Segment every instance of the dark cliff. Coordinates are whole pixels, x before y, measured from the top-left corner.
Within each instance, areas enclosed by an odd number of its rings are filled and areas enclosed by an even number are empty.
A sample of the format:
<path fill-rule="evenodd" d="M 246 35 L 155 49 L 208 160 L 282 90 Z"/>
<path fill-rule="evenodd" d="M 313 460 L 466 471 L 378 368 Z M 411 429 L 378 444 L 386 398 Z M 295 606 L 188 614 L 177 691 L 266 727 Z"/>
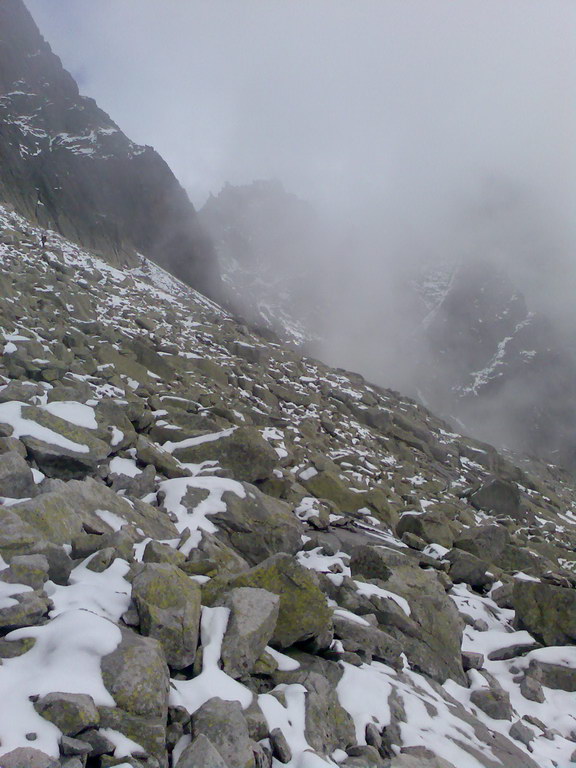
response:
<path fill-rule="evenodd" d="M 43 226 L 53 228 L 84 246 L 101 251 L 120 265 L 139 251 L 163 266 L 188 284 L 215 298 L 220 298 L 220 281 L 217 264 L 209 239 L 202 232 L 194 209 L 185 192 L 164 160 L 150 147 L 142 147 L 131 142 L 93 100 L 80 95 L 76 83 L 42 37 L 22 0 L 0 0 L 0 198 Z"/>

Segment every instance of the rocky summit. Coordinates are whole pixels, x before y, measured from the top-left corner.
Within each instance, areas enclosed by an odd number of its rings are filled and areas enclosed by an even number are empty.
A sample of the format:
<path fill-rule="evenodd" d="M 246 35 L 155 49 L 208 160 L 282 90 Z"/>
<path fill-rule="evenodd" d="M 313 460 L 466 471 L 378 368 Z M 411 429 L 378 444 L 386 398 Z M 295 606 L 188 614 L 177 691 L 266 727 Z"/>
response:
<path fill-rule="evenodd" d="M 6 205 L 0 211 L 1 298 L 0 417 L 0 763 L 4 768 L 28 766 L 186 768 L 250 767 L 551 768 L 576 761 L 576 515 L 573 480 L 562 469 L 495 451 L 494 447 L 460 435 L 415 402 L 258 335 L 208 299 L 146 259 L 123 270 L 52 231 L 45 234 Z"/>
<path fill-rule="evenodd" d="M 0 628 L 0 768 L 565 768 L 576 761 L 576 503 L 573 476 L 557 466 L 505 452 L 459 433 L 412 399 L 368 382 L 362 376 L 302 355 L 266 328 L 255 330 L 213 301 L 216 270 L 208 250 L 197 249 L 196 217 L 177 181 L 153 150 L 134 146 L 96 105 L 83 97 L 42 39 L 21 0 L 0 0 Z M 233 251 L 241 227 L 225 246 Z"/>

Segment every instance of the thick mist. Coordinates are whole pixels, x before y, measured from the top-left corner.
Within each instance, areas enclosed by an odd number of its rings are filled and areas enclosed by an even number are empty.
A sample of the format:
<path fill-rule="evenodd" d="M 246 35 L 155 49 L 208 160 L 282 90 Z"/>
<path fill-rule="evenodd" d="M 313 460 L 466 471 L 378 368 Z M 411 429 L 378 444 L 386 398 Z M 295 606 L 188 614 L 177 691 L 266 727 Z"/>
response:
<path fill-rule="evenodd" d="M 133 140 L 152 145 L 164 156 L 198 207 L 226 183 L 247 184 L 255 179 L 278 178 L 289 191 L 312 204 L 323 223 L 323 235 L 310 250 L 322 317 L 323 347 L 317 352 L 330 362 L 358 370 L 381 383 L 418 394 L 424 351 L 414 337 L 414 323 L 424 318 L 427 310 L 403 290 L 422 266 L 484 259 L 505 269 L 535 311 L 545 312 L 570 344 L 575 323 L 576 259 L 576 157 L 572 148 L 576 127 L 576 4 L 571 0 L 314 0 L 305 3 L 288 0 L 98 0 L 26 0 L 42 30 L 86 93 L 99 101 Z"/>

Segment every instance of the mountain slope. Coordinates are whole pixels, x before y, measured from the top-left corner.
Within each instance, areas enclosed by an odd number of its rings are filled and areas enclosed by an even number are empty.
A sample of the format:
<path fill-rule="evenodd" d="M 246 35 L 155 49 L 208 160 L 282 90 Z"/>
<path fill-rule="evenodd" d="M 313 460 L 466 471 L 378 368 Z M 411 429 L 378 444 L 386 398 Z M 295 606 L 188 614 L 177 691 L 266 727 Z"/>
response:
<path fill-rule="evenodd" d="M 0 199 L 11 203 L 22 213 L 89 248 L 99 250 L 118 264 L 134 258 L 137 250 L 164 265 L 170 272 L 209 295 L 220 296 L 220 281 L 212 247 L 202 232 L 189 199 L 164 161 L 152 148 L 134 145 L 94 101 L 79 94 L 77 85 L 41 36 L 22 0 L 3 0 L 0 4 Z"/>
<path fill-rule="evenodd" d="M 4 340 L 1 359 L 0 602 L 0 741 L 3 766 L 21 766 L 34 748 L 39 765 L 80 766 L 71 749 L 89 752 L 88 766 L 240 766 L 444 768 L 548 768 L 568 764 L 574 751 L 575 619 L 576 515 L 573 484 L 562 470 L 500 454 L 488 445 L 461 436 L 413 401 L 365 382 L 361 376 L 324 365 L 250 332 L 217 306 L 149 262 L 122 272 L 51 232 L 43 252 L 39 230 L 5 207 L 0 213 L 1 323 Z"/>

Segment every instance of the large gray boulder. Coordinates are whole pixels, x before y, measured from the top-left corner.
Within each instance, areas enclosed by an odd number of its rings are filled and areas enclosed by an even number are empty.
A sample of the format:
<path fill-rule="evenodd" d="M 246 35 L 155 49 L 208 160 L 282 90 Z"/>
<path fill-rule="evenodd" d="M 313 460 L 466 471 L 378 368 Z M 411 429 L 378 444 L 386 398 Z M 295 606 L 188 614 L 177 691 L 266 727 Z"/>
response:
<path fill-rule="evenodd" d="M 60 764 L 59 761 L 34 748 L 28 747 L 19 747 L 6 754 L 2 755 L 0 759 L 2 768 L 59 768 Z"/>
<path fill-rule="evenodd" d="M 98 726 L 100 717 L 92 697 L 85 694 L 77 694 L 54 692 L 39 699 L 33 706 L 40 715 L 54 724 L 67 736 L 74 736 L 88 728 Z"/>
<path fill-rule="evenodd" d="M 428 543 L 437 543 L 448 548 L 452 546 L 454 537 L 453 532 L 449 525 L 445 514 L 439 510 L 432 510 L 424 513 L 406 512 L 401 516 L 396 528 L 396 532 L 399 537 L 406 532 L 415 534 Z"/>
<path fill-rule="evenodd" d="M 231 590 L 219 604 L 229 608 L 230 616 L 222 644 L 221 656 L 223 669 L 230 677 L 238 678 L 251 673 L 254 665 L 272 638 L 278 617 L 280 602 L 280 597 L 264 589 L 244 587 Z"/>
<path fill-rule="evenodd" d="M 517 580 L 514 585 L 512 601 L 516 614 L 515 618 L 517 626 L 527 630 L 545 645 L 563 645 L 576 643 L 576 589 L 556 586 L 551 584 L 529 581 L 523 581 Z"/>
<path fill-rule="evenodd" d="M 475 508 L 483 511 L 490 512 L 497 516 L 509 516 L 516 519 L 520 512 L 520 493 L 517 485 L 512 482 L 498 478 L 494 478 L 484 483 L 477 491 L 470 495 L 469 499 L 471 503 Z"/>
<path fill-rule="evenodd" d="M 200 733 L 183 751 L 174 768 L 228 768 L 227 764 L 206 735 Z"/>
<path fill-rule="evenodd" d="M 242 712 L 241 705 L 236 701 L 225 701 L 216 697 L 209 700 L 196 711 L 192 718 L 192 738 L 196 739 L 203 734 L 214 746 L 224 761 L 227 768 L 255 768 L 255 760 L 246 720 Z"/>
<path fill-rule="evenodd" d="M 200 463 L 204 461 L 216 461 L 229 477 L 239 481 L 252 482 L 268 478 L 279 461 L 275 451 L 263 437 L 258 430 L 253 427 L 244 426 L 201 437 L 191 444 L 186 443 L 182 446 L 176 445 L 172 451 L 175 458 L 184 463 Z"/>
<path fill-rule="evenodd" d="M 502 525 L 485 525 L 467 529 L 464 534 L 455 540 L 454 547 L 464 550 L 489 563 L 496 563 L 499 557 L 509 543 L 510 539 L 509 530 Z"/>
<path fill-rule="evenodd" d="M 37 488 L 32 471 L 22 456 L 16 452 L 11 452 L 3 453 L 0 463 L 0 496 L 12 498 L 25 498 L 35 496 L 37 492 Z"/>
<path fill-rule="evenodd" d="M 201 607 L 201 591 L 199 585 L 186 576 L 177 566 L 167 563 L 147 563 L 132 581 L 132 597 L 135 602 L 140 620 L 140 630 L 143 635 L 156 638 L 162 645 L 168 664 L 175 669 L 181 669 L 188 666 L 194 662 L 197 648 Z"/>
<path fill-rule="evenodd" d="M 218 535 L 233 549 L 240 553 L 252 566 L 279 552 L 294 554 L 301 548 L 303 534 L 305 530 L 303 525 L 292 512 L 288 504 L 272 497 L 265 495 L 252 485 L 244 483 L 245 497 L 242 498 L 235 493 L 227 492 L 222 495 L 227 509 L 210 517 L 219 530 Z"/>
<path fill-rule="evenodd" d="M 298 642 L 313 641 L 321 647 L 326 647 L 330 644 L 332 637 L 331 611 L 327 604 L 325 596 L 318 586 L 318 581 L 314 573 L 300 565 L 291 555 L 279 554 L 269 558 L 248 571 L 232 578 L 231 587 L 254 587 L 264 589 L 280 596 L 279 617 L 270 643 L 284 649 Z"/>

